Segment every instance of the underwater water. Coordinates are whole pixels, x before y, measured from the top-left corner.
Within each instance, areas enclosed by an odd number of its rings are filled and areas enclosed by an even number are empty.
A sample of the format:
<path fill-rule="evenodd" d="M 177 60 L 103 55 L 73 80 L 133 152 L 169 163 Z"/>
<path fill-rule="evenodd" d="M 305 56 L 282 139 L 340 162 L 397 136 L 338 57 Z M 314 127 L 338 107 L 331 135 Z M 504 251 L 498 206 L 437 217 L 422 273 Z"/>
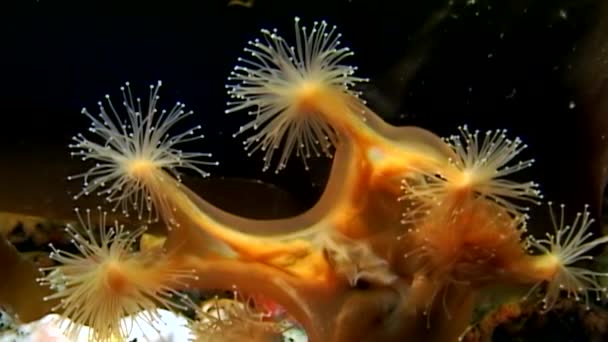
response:
<path fill-rule="evenodd" d="M 124 339 L 119 318 L 158 307 L 179 313 L 195 336 L 191 340 L 277 340 L 286 330 L 305 331 L 311 341 L 400 341 L 410 339 L 484 341 L 607 341 L 608 317 L 605 304 L 607 261 L 603 258 L 608 118 L 605 87 L 608 43 L 608 4 L 595 0 L 476 0 L 378 1 L 353 0 L 307 1 L 100 1 L 10 0 L 0 14 L 0 104 L 0 231 L 2 235 L 0 274 L 0 307 L 24 325 L 54 311 L 99 329 L 86 338 L 104 341 Z M 170 130 L 155 137 L 164 122 L 159 117 L 170 117 Z M 92 293 L 70 286 L 90 281 Z M 157 113 L 147 105 L 159 94 Z M 90 300 L 81 303 L 68 295 L 74 293 Z M 543 240 L 545 232 L 556 234 L 558 240 Z M 116 304 L 97 312 L 104 302 Z M 216 310 L 201 312 L 204 303 Z M 112 186 L 115 192 L 96 194 Z"/>

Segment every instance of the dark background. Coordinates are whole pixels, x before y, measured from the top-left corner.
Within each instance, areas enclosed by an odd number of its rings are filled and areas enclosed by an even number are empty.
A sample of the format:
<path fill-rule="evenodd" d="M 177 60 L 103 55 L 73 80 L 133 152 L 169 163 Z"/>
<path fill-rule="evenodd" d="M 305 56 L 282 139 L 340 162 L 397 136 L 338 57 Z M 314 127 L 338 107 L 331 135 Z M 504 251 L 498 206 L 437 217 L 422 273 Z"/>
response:
<path fill-rule="evenodd" d="M 1 168 L 19 168 L 20 163 L 56 153 L 67 155 L 71 136 L 88 128 L 88 121 L 79 113 L 83 106 L 93 111 L 106 93 L 118 96 L 120 85 L 129 80 L 135 93 L 146 97 L 148 85 L 162 79 L 161 107 L 171 107 L 175 101 L 182 101 L 197 113 L 190 123 L 202 125 L 206 139 L 198 145 L 183 148 L 212 152 L 222 164 L 210 170 L 214 177 L 240 177 L 273 183 L 295 195 L 303 208 L 312 205 L 321 192 L 329 161 L 321 159 L 308 174 L 297 159 L 290 162 L 288 169 L 279 175 L 261 172 L 261 154 L 247 159 L 240 140 L 230 137 L 244 121 L 244 115 L 224 115 L 226 77 L 248 40 L 258 37 L 260 28 L 278 28 L 289 41 L 293 35 L 293 16 L 300 16 L 304 23 L 323 19 L 338 26 L 343 35 L 342 42 L 357 53 L 349 62 L 359 67 L 359 75 L 373 79 L 363 90 L 370 106 L 393 124 L 422 126 L 444 136 L 457 133 L 458 124 L 481 129 L 508 128 L 513 136 L 519 136 L 530 146 L 521 157 L 537 159 L 535 167 L 522 177 L 540 182 L 547 198 L 578 206 L 585 202 L 598 206 L 597 198 L 599 158 L 598 127 L 602 113 L 599 86 L 603 81 L 602 35 L 598 33 L 605 20 L 601 1 L 583 0 L 446 1 L 286 0 L 255 0 L 253 7 L 231 6 L 224 0 L 170 1 L 105 1 L 19 0 L 4 3 L 0 21 L 0 154 L 21 156 L 0 163 Z M 39 177 L 47 177 L 43 166 L 36 166 Z M 27 186 L 27 178 L 10 180 Z M 53 160 L 67 164 L 70 158 Z"/>

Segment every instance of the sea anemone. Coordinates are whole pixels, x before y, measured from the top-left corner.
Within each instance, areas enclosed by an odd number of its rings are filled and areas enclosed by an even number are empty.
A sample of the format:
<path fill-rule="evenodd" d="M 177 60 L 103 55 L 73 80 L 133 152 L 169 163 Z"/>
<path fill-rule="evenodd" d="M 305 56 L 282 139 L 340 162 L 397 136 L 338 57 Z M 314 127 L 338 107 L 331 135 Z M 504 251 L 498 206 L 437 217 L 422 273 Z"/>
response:
<path fill-rule="evenodd" d="M 511 139 L 507 138 L 506 130 L 488 130 L 483 135 L 483 141 L 479 137 L 479 131 L 470 132 L 466 125 L 459 127 L 461 135 L 454 135 L 445 140 L 453 150 L 455 157 L 450 159 L 450 167 L 440 170 L 423 170 L 405 178 L 402 182 L 403 195 L 398 199 L 409 201 L 403 222 L 407 223 L 428 212 L 434 206 L 444 204 L 451 199 L 458 202 L 471 197 L 471 195 L 488 199 L 503 207 L 515 217 L 520 216 L 530 208 L 517 202 L 530 202 L 538 205 L 542 196 L 535 182 L 518 182 L 504 178 L 529 167 L 534 163 L 534 159 L 520 161 L 514 164 L 509 164 L 527 147 L 519 138 Z"/>
<path fill-rule="evenodd" d="M 234 342 L 247 340 L 250 341 L 278 341 L 282 340 L 282 333 L 289 328 L 275 321 L 269 316 L 256 310 L 254 303 L 249 299 L 244 299 L 235 292 L 234 299 L 220 298 L 215 297 L 202 303 L 200 306 L 193 306 L 196 314 L 196 319 L 191 326 L 194 334 L 193 341 L 198 342 Z"/>
<path fill-rule="evenodd" d="M 600 283 L 600 277 L 607 277 L 608 273 L 593 271 L 586 268 L 575 266 L 578 262 L 595 259 L 589 252 L 598 246 L 608 243 L 608 236 L 603 236 L 596 238 L 592 238 L 593 234 L 588 230 L 594 221 L 590 216 L 587 204 L 582 213 L 578 211 L 572 225 L 564 225 L 564 204 L 560 205 L 559 220 L 556 216 L 549 201 L 550 214 L 554 230 L 554 234 L 547 233 L 545 239 L 537 239 L 530 237 L 530 244 L 544 254 L 539 258 L 538 265 L 543 269 L 550 270 L 550 276 L 543 301 L 545 310 L 551 309 L 563 290 L 567 296 L 579 301 L 584 299 L 587 309 L 589 309 L 589 293 L 596 293 L 596 299 L 600 300 L 602 295 L 606 295 L 608 289 Z"/>
<path fill-rule="evenodd" d="M 162 84 L 160 80 L 156 85 L 150 85 L 147 111 L 143 112 L 140 98 L 133 99 L 129 82 L 122 89 L 122 104 L 127 114 L 123 117 L 119 115 L 109 96 L 105 95 L 106 103 L 98 102 L 100 113 L 96 117 L 83 108 L 82 113 L 92 121 L 89 131 L 94 134 L 91 138 L 79 133 L 72 139 L 76 142 L 68 146 L 75 150 L 71 155 L 80 157 L 84 160 L 93 160 L 96 164 L 86 172 L 68 177 L 68 179 L 84 178 L 84 185 L 81 191 L 73 197 L 77 199 L 96 191 L 109 202 L 115 203 L 113 209 L 121 208 L 124 214 L 128 215 L 130 209 L 134 209 L 140 219 L 146 209 L 149 222 L 158 219 L 158 212 L 153 214 L 154 205 L 167 209 L 168 205 L 160 193 L 149 188 L 152 183 L 163 181 L 162 177 L 165 173 L 158 174 L 157 170 L 164 170 L 180 181 L 179 169 L 189 169 L 206 178 L 209 174 L 198 167 L 204 165 L 217 165 L 217 162 L 205 161 L 199 159 L 210 157 L 210 153 L 185 153 L 175 147 L 177 145 L 204 137 L 194 133 L 202 127 L 197 126 L 178 134 L 168 135 L 169 130 L 185 118 L 192 115 L 193 111 L 185 111 L 183 103 L 177 102 L 170 111 L 164 110 L 159 112 L 156 107 L 159 98 L 158 93 Z M 97 143 L 94 138 L 100 139 Z"/>
<path fill-rule="evenodd" d="M 59 304 L 53 310 L 60 310 L 62 316 L 69 319 L 66 329 L 66 335 L 73 337 L 78 335 L 82 326 L 92 327 L 89 340 L 100 341 L 107 341 L 128 336 L 131 326 L 120 321 L 123 317 L 132 316 L 141 311 L 145 312 L 146 323 L 153 327 L 159 318 L 155 313 L 157 307 L 177 310 L 185 308 L 177 299 L 182 297 L 175 289 L 179 287 L 186 287 L 186 280 L 196 278 L 191 270 L 181 269 L 173 266 L 169 258 L 159 250 L 140 252 L 133 251 L 132 246 L 144 231 L 145 227 L 129 232 L 115 222 L 112 228 L 106 229 L 106 213 L 99 210 L 99 236 L 95 233 L 89 209 L 84 217 L 76 210 L 81 230 L 71 225 L 66 226 L 66 231 L 70 236 L 77 253 L 60 250 L 51 245 L 52 251 L 49 257 L 59 263 L 59 265 L 40 269 L 47 274 L 39 279 L 39 283 L 50 287 L 57 291 L 44 300 L 59 300 Z"/>
<path fill-rule="evenodd" d="M 348 47 L 339 47 L 341 34 L 337 33 L 335 26 L 329 27 L 325 21 L 315 22 L 310 30 L 300 24 L 300 19 L 295 17 L 295 47 L 289 45 L 285 39 L 278 35 L 277 30 L 261 30 L 263 40 L 257 39 L 250 42 L 245 50 L 251 57 L 238 59 L 240 64 L 235 67 L 227 81 L 235 83 L 226 86 L 232 101 L 228 103 L 227 114 L 250 108 L 248 114 L 255 117 L 241 127 L 235 136 L 252 129 L 256 132 L 245 139 L 244 144 L 250 155 L 257 150 L 265 151 L 264 162 L 264 171 L 269 168 L 275 151 L 283 145 L 276 172 L 285 168 L 293 149 L 302 160 L 307 169 L 306 159 L 313 155 L 331 155 L 330 147 L 338 142 L 338 133 L 334 130 L 320 111 L 316 104 L 319 94 L 327 93 L 329 89 L 337 89 L 341 92 L 357 97 L 359 93 L 350 89 L 356 84 L 368 80 L 354 76 L 357 67 L 342 64 L 343 59 L 354 54 Z"/>

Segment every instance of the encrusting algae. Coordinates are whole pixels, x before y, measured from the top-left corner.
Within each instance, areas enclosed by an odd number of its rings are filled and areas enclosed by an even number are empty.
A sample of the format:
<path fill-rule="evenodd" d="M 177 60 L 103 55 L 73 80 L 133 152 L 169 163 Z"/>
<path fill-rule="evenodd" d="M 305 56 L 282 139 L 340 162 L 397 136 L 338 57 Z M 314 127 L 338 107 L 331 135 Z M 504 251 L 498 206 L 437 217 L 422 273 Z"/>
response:
<path fill-rule="evenodd" d="M 102 211 L 77 214 L 87 236 L 69 228 L 77 254 L 54 249 L 51 257 L 61 264 L 45 271 L 39 282 L 57 291 L 46 299 L 60 301 L 56 308 L 64 317 L 93 328 L 92 340 L 107 341 L 127 335 L 119 319 L 142 310 L 161 308 L 179 311 L 194 306 L 182 293 L 186 290 L 228 290 L 260 295 L 281 305 L 306 331 L 310 341 L 399 341 L 403 340 L 456 341 L 470 324 L 473 309 L 483 290 L 497 286 L 527 286 L 532 294 L 544 287 L 544 310 L 550 309 L 562 294 L 590 304 L 590 294 L 606 295 L 599 278 L 608 275 L 583 268 L 578 261 L 592 259 L 591 250 L 608 242 L 608 237 L 595 238 L 588 232 L 593 220 L 585 207 L 568 226 L 563 205 L 554 222 L 555 233 L 539 240 L 527 234 L 528 204 L 541 204 L 542 197 L 535 182 L 517 182 L 508 177 L 533 165 L 533 159 L 518 161 L 526 145 L 503 130 L 479 132 L 462 125 L 459 135 L 444 139 L 420 127 L 389 125 L 368 107 L 354 87 L 367 79 L 355 76 L 356 68 L 343 63 L 353 53 L 341 45 L 338 30 L 322 21 L 306 28 L 295 18 L 295 43 L 288 42 L 275 30 L 262 30 L 262 38 L 250 42 L 226 85 L 230 99 L 226 113 L 247 112 L 251 119 L 236 131 L 249 155 L 263 155 L 263 169 L 283 170 L 294 155 L 308 168 L 308 158 L 325 155 L 334 159 L 327 187 L 315 207 L 295 217 L 270 220 L 246 219 L 218 208 L 180 182 L 180 171 L 193 171 L 206 178 L 210 174 L 201 167 L 216 165 L 208 153 L 183 152 L 177 148 L 180 143 L 201 138 L 196 127 L 173 135 L 172 126 L 192 115 L 179 102 L 170 110 L 158 110 L 160 82 L 151 86 L 147 99 L 134 98 L 129 83 L 121 88 L 121 100 L 112 102 L 109 95 L 97 115 L 82 111 L 93 122 L 88 134 L 76 135 L 72 154 L 92 164 L 92 168 L 71 178 L 84 180 L 84 188 L 76 197 L 97 193 L 116 210 L 150 221 L 160 220 L 167 226 L 167 241 L 146 250 L 130 249 L 144 228 L 129 231 L 117 222 L 107 228 Z M 236 298 L 213 300 L 211 310 L 196 306 L 193 329 L 196 341 L 218 340 L 239 341 L 253 336 L 260 341 L 274 341 L 281 331 L 273 317 L 260 314 L 258 302 Z M 94 212 L 99 218 L 99 232 L 91 222 Z M 148 323 L 154 325 L 157 318 L 150 314 Z"/>

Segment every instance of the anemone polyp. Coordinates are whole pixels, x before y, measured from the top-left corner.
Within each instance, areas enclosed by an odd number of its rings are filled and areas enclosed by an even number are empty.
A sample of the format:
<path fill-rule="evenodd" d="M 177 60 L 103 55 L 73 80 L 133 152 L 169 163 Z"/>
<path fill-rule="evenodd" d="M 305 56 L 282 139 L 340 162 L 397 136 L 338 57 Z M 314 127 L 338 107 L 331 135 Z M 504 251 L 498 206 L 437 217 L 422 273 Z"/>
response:
<path fill-rule="evenodd" d="M 483 140 L 479 140 L 479 131 L 469 132 L 467 125 L 459 127 L 461 135 L 455 135 L 447 139 L 458 157 L 453 163 L 460 172 L 460 177 L 455 177 L 454 182 L 456 186 L 469 187 L 474 191 L 497 202 L 513 212 L 527 208 L 513 204 L 510 200 L 520 200 L 532 202 L 538 204 L 538 199 L 542 197 L 538 188 L 538 184 L 534 182 L 521 183 L 504 179 L 504 177 L 528 168 L 533 165 L 534 159 L 520 161 L 514 164 L 509 164 L 527 147 L 520 138 L 508 139 L 507 130 L 503 129 L 486 131 L 483 135 Z"/>
<path fill-rule="evenodd" d="M 527 147 L 520 138 L 511 139 L 507 138 L 507 131 L 503 129 L 486 131 L 480 140 L 480 132 L 476 130 L 471 132 L 466 125 L 459 127 L 460 135 L 454 135 L 444 140 L 454 152 L 454 156 L 449 160 L 449 167 L 439 170 L 421 170 L 405 178 L 402 182 L 403 195 L 398 199 L 410 201 L 402 222 L 411 222 L 434 206 L 444 204 L 447 200 L 458 203 L 465 199 L 474 197 L 482 197 L 493 201 L 504 208 L 515 217 L 523 215 L 530 208 L 520 203 L 525 202 L 539 204 L 542 197 L 537 182 L 519 182 L 507 179 L 506 177 L 530 167 L 535 163 L 533 159 L 511 163 Z"/>
<path fill-rule="evenodd" d="M 274 30 L 262 30 L 262 40 L 258 39 L 249 42 L 245 51 L 251 57 L 238 59 L 239 63 L 230 74 L 228 81 L 233 83 L 226 85 L 231 101 L 227 103 L 228 107 L 226 114 L 248 109 L 248 114 L 255 117 L 239 128 L 235 136 L 253 130 L 252 134 L 244 140 L 245 149 L 249 151 L 249 155 L 258 150 L 264 151 L 264 170 L 269 169 L 275 151 L 283 144 L 276 171 L 284 169 L 293 150 L 301 158 L 307 168 L 306 159 L 314 155 L 319 156 L 323 154 L 331 157 L 331 147 L 338 142 L 338 134 L 316 106 L 318 94 L 325 93 L 330 89 L 357 97 L 361 94 L 351 89 L 355 84 L 367 81 L 367 79 L 354 76 L 357 67 L 342 64 L 342 60 L 354 54 L 348 47 L 339 47 L 341 34 L 337 33 L 335 26 L 329 27 L 325 21 L 315 22 L 310 30 L 300 24 L 300 19 L 295 17 L 295 46 L 292 46 Z"/>
<path fill-rule="evenodd" d="M 68 177 L 68 179 L 82 178 L 85 182 L 82 190 L 73 197 L 76 198 L 96 192 L 114 205 L 113 210 L 120 208 L 124 214 L 128 215 L 130 210 L 134 210 L 140 219 L 147 210 L 149 221 L 157 220 L 159 213 L 153 214 L 154 205 L 167 207 L 168 203 L 158 203 L 164 200 L 150 188 L 150 184 L 160 179 L 158 170 L 164 170 L 177 179 L 181 181 L 179 169 L 188 169 L 205 178 L 210 174 L 199 167 L 218 164 L 204 159 L 212 156 L 210 153 L 185 153 L 175 147 L 180 144 L 203 138 L 201 134 L 195 134 L 202 126 L 196 126 L 171 136 L 168 132 L 182 120 L 192 115 L 193 111 L 186 111 L 183 103 L 177 102 L 171 110 L 157 110 L 157 103 L 160 99 L 158 92 L 162 84 L 160 80 L 156 85 L 150 85 L 147 111 L 143 111 L 141 98 L 134 99 L 128 82 L 121 88 L 122 104 L 126 113 L 119 114 L 109 95 L 105 96 L 105 103 L 98 101 L 99 113 L 96 117 L 84 108 L 81 112 L 91 120 L 90 137 L 80 134 L 73 137 L 74 143 L 68 146 L 74 150 L 71 154 L 85 160 L 95 161 L 94 165 L 86 172 Z"/>
<path fill-rule="evenodd" d="M 582 212 L 577 213 L 572 224 L 566 224 L 564 216 L 565 205 L 561 204 L 558 218 L 553 210 L 551 201 L 549 203 L 550 215 L 554 230 L 553 234 L 547 233 L 544 239 L 529 238 L 531 246 L 539 250 L 543 255 L 537 258 L 536 266 L 540 273 L 548 273 L 544 301 L 543 310 L 550 310 L 564 291 L 567 297 L 580 301 L 585 300 L 586 309 L 590 309 L 589 298 L 589 293 L 595 293 L 597 301 L 606 295 L 608 290 L 599 279 L 608 276 L 608 272 L 599 272 L 575 265 L 583 261 L 595 258 L 589 253 L 597 247 L 608 243 L 608 236 L 601 236 L 593 239 L 593 233 L 588 230 L 594 221 L 589 212 L 587 204 Z"/>
<path fill-rule="evenodd" d="M 198 305 L 191 303 L 196 315 L 196 319 L 192 324 L 192 328 L 194 335 L 193 341 L 199 342 L 250 341 L 276 341 L 283 340 L 282 333 L 291 327 L 288 325 L 283 325 L 275 321 L 272 316 L 261 312 L 255 307 L 255 303 L 250 299 L 241 298 L 242 296 L 235 292 L 233 299 L 221 298 L 216 297 L 208 300 Z"/>
<path fill-rule="evenodd" d="M 53 309 L 61 312 L 62 317 L 67 318 L 66 334 L 71 337 L 78 336 L 81 328 L 86 325 L 93 329 L 88 340 L 101 341 L 112 341 L 117 338 L 126 338 L 131 328 L 123 318 L 145 311 L 146 324 L 154 328 L 160 318 L 155 315 L 157 307 L 179 310 L 185 307 L 173 298 L 182 296 L 175 288 L 187 287 L 187 280 L 197 278 L 191 270 L 173 267 L 167 257 L 158 251 L 134 252 L 132 246 L 145 230 L 145 226 L 130 232 L 116 222 L 110 229 L 106 227 L 106 213 L 98 209 L 98 223 L 93 223 L 91 211 L 87 210 L 84 216 L 76 209 L 80 228 L 69 224 L 66 229 L 77 252 L 73 253 L 58 249 L 51 245 L 52 250 L 50 257 L 59 265 L 40 269 L 47 274 L 38 280 L 41 285 L 48 286 L 57 291 L 44 300 L 59 300 L 59 304 Z M 99 225 L 99 233 L 94 232 L 95 225 Z"/>

